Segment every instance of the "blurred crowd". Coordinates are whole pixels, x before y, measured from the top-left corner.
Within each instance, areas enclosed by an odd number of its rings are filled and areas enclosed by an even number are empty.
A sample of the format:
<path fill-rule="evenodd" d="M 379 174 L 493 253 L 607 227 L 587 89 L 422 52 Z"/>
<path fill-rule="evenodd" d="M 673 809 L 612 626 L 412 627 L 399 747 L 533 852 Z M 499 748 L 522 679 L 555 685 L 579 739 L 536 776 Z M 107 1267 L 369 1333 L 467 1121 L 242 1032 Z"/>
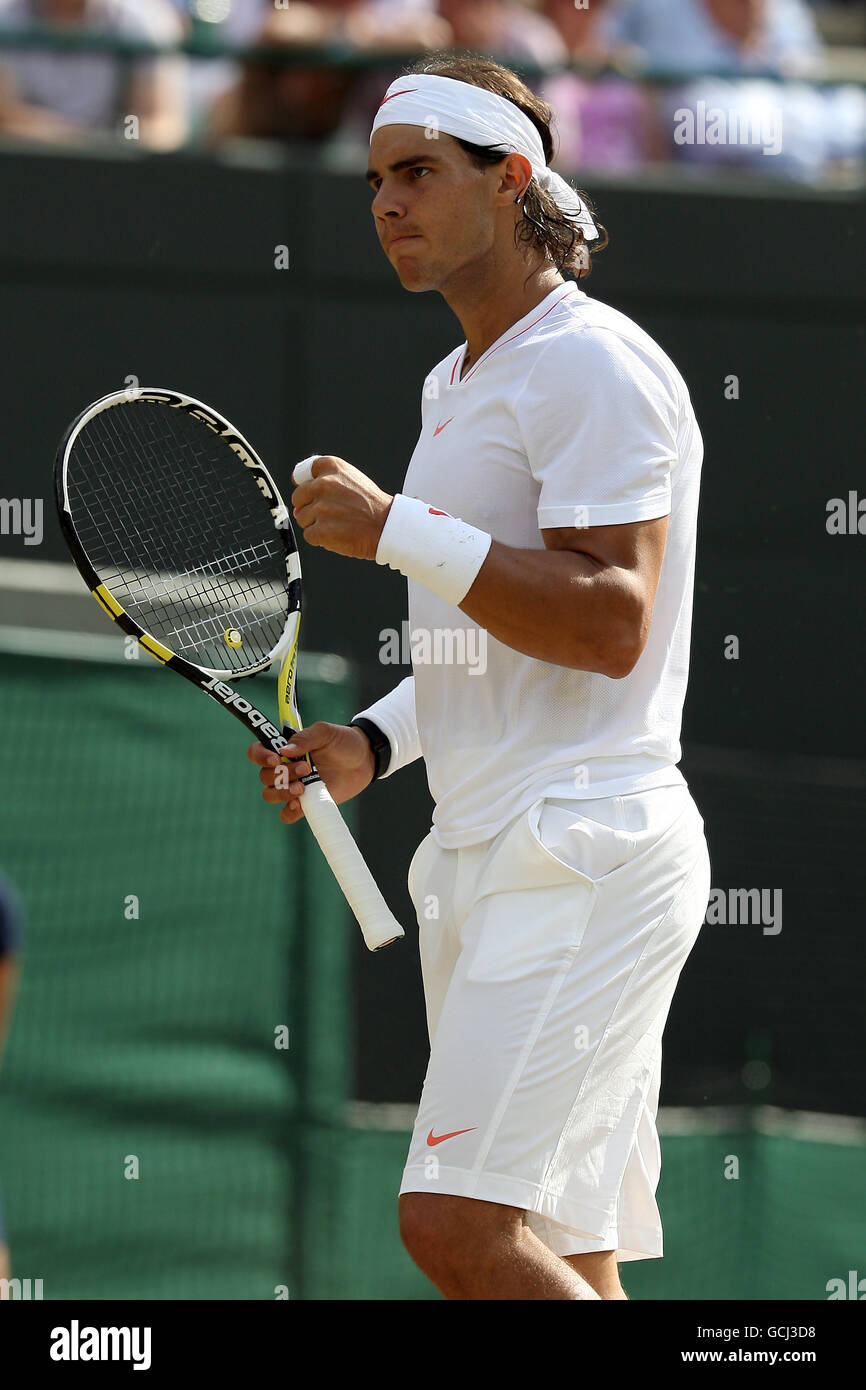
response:
<path fill-rule="evenodd" d="M 70 144 L 123 136 L 160 151 L 237 139 L 266 139 L 304 148 L 315 142 L 324 157 L 337 161 L 363 157 L 381 94 L 409 57 L 440 49 L 477 50 L 529 71 L 528 84 L 555 108 L 559 143 L 556 165 L 566 170 L 626 172 L 647 164 L 670 162 L 731 167 L 810 180 L 860 170 L 866 148 L 866 85 L 858 81 L 825 85 L 820 5 L 804 0 L 0 0 L 0 136 Z M 143 47 L 171 48 L 187 37 L 242 49 L 300 50 L 299 60 L 283 65 L 265 59 L 147 54 Z M 364 69 L 328 65 L 301 51 L 314 44 L 376 59 Z M 46 27 L 62 42 L 58 48 L 2 46 L 3 33 Z M 82 36 L 104 34 L 126 43 L 125 53 L 80 47 Z"/>

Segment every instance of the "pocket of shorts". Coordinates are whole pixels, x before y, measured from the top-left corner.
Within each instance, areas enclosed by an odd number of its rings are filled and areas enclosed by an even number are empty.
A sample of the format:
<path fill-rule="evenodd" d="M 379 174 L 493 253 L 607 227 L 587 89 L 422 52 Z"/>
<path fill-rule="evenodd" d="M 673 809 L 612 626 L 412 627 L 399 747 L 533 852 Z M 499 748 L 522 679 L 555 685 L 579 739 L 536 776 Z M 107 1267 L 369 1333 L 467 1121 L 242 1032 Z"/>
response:
<path fill-rule="evenodd" d="M 592 802 L 588 804 L 585 813 L 580 802 L 566 808 L 558 802 L 545 800 L 531 808 L 529 827 L 541 850 L 550 855 L 572 872 L 598 883 L 629 863 L 636 850 L 636 841 L 633 835 L 623 827 L 621 806 L 617 797 L 605 804 L 603 812 L 597 810 Z"/>
<path fill-rule="evenodd" d="M 417 911 L 417 903 L 415 893 L 418 878 L 421 867 L 422 859 L 434 843 L 431 831 L 420 843 L 413 855 L 407 873 L 407 887 L 410 898 Z"/>
<path fill-rule="evenodd" d="M 488 894 L 554 886 L 558 883 L 581 882 L 592 883 L 591 877 L 564 859 L 543 841 L 539 833 L 539 822 L 546 799 L 540 798 L 503 833 L 480 877 L 475 894 L 477 901 Z"/>
<path fill-rule="evenodd" d="M 467 980 L 479 983 L 504 983 L 542 976 L 552 978 L 572 960 L 579 948 L 597 896 L 597 888 L 591 878 L 558 857 L 539 837 L 540 799 L 508 830 L 479 881 L 473 914 L 477 931 L 467 971 Z"/>

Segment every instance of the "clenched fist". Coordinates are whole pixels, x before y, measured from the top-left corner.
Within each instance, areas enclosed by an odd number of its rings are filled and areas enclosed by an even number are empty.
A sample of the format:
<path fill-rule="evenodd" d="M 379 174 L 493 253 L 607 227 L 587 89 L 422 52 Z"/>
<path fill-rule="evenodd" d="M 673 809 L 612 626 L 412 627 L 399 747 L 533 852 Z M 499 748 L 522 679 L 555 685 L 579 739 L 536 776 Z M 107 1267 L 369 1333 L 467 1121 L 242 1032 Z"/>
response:
<path fill-rule="evenodd" d="M 374 561 L 382 530 L 394 496 L 384 492 L 364 474 L 343 459 L 333 456 L 317 456 L 312 466 L 312 478 L 296 486 L 292 494 L 293 514 L 308 543 L 350 557 Z"/>

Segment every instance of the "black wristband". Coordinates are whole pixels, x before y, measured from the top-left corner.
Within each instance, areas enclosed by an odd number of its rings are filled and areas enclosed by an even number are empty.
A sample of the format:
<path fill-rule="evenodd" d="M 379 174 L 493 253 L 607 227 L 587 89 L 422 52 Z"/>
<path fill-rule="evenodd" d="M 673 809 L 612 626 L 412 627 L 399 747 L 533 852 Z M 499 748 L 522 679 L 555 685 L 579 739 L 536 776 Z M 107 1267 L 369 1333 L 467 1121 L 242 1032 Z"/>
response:
<path fill-rule="evenodd" d="M 359 727 L 369 740 L 374 756 L 374 780 L 384 776 L 389 766 L 391 757 L 391 747 L 390 742 L 384 733 L 371 720 L 361 717 L 352 720 L 350 727 Z"/>

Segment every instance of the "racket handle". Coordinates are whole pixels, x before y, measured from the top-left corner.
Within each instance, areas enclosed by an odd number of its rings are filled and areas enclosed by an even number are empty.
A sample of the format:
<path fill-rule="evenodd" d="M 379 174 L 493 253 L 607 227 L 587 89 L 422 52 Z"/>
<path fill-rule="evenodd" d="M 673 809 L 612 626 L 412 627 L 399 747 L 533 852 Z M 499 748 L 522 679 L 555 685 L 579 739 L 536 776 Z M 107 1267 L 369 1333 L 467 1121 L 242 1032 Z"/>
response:
<path fill-rule="evenodd" d="M 367 947 L 374 952 L 403 937 L 404 931 L 390 911 L 338 808 L 323 782 L 318 779 L 305 784 L 301 803 L 304 816 L 360 926 Z"/>

